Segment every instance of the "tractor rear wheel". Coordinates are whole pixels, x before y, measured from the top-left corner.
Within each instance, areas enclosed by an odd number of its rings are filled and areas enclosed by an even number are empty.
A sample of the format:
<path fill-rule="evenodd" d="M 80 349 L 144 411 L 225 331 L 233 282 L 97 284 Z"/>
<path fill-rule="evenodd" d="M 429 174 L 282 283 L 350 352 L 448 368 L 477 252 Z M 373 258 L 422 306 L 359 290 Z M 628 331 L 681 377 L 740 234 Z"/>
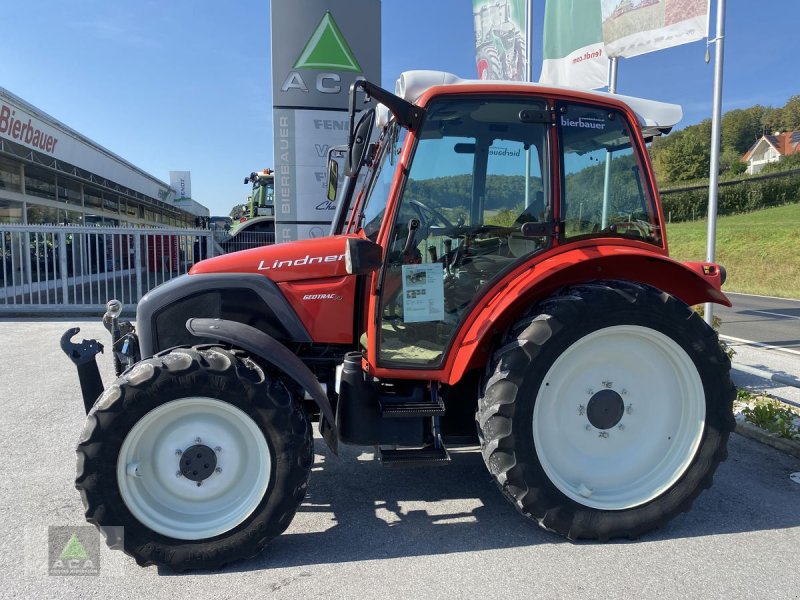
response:
<path fill-rule="evenodd" d="M 304 496 L 313 459 L 313 442 L 307 417 L 281 380 L 271 375 L 244 353 L 211 346 L 172 349 L 140 362 L 124 373 L 100 396 L 90 412 L 77 449 L 78 459 L 76 486 L 82 496 L 87 520 L 102 530 L 110 547 L 124 550 L 143 566 L 154 564 L 176 570 L 221 568 L 225 564 L 257 554 L 269 541 L 287 528 Z"/>
<path fill-rule="evenodd" d="M 688 510 L 699 493 L 711 484 L 714 471 L 725 456 L 728 437 L 733 428 L 732 402 L 736 392 L 729 377 L 730 361 L 720 347 L 716 333 L 682 301 L 649 286 L 619 280 L 576 285 L 540 303 L 528 316 L 515 324 L 494 356 L 494 368 L 479 404 L 477 418 L 484 460 L 505 496 L 527 517 L 545 528 L 573 539 L 633 538 L 662 525 L 681 512 Z"/>

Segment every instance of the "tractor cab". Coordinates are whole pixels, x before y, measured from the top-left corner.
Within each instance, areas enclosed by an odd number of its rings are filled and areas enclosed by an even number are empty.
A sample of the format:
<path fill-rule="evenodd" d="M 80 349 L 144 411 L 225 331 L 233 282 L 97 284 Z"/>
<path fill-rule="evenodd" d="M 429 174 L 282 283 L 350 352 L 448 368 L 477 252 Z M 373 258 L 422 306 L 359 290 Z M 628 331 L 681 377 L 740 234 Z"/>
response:
<path fill-rule="evenodd" d="M 247 213 L 246 218 L 251 219 L 258 217 L 274 217 L 274 172 L 267 168 L 259 172 L 252 172 L 249 176 L 244 179 L 244 183 L 252 185 L 252 191 L 248 200 Z"/>
<path fill-rule="evenodd" d="M 350 215 L 339 223 L 339 233 L 360 238 L 347 247 L 366 250 L 373 243 L 374 273 L 370 281 L 369 307 L 360 341 L 376 374 L 405 369 L 447 370 L 477 310 L 500 291 L 530 274 L 538 263 L 552 264 L 559 271 L 592 256 L 629 255 L 666 257 L 667 249 L 658 200 L 644 141 L 670 129 L 681 117 L 679 106 L 594 93 L 579 94 L 537 85 L 463 81 L 445 73 L 411 72 L 398 80 L 399 97 L 362 81 L 355 85 L 381 104 L 352 124 L 347 176 L 350 183 L 363 167 L 369 170 L 362 187 L 339 199 L 338 216 Z M 375 144 L 367 144 L 373 124 L 381 129 Z M 536 293 L 546 293 L 556 286 L 554 282 Z M 336 179 L 339 170 L 331 167 L 329 177 Z"/>

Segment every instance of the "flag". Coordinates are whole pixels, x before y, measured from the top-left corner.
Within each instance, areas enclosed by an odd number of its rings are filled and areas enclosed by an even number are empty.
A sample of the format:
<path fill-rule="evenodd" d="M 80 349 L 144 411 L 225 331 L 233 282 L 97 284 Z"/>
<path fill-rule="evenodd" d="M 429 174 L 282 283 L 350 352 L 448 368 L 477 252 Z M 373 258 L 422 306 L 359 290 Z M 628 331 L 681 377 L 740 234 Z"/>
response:
<path fill-rule="evenodd" d="M 596 89 L 607 85 L 608 71 L 608 62 L 603 42 L 600 5 L 599 0 L 548 0 L 545 6 L 543 41 L 543 65 L 539 82 L 588 89 Z"/>
<path fill-rule="evenodd" d="M 607 52 L 610 57 L 630 57 L 702 39 L 706 36 L 706 25 L 708 14 L 708 0 L 601 0 L 602 14 L 602 28 Z"/>
<path fill-rule="evenodd" d="M 529 81 L 528 54 L 526 0 L 473 0 L 473 12 L 475 32 L 476 61 L 479 79 Z"/>

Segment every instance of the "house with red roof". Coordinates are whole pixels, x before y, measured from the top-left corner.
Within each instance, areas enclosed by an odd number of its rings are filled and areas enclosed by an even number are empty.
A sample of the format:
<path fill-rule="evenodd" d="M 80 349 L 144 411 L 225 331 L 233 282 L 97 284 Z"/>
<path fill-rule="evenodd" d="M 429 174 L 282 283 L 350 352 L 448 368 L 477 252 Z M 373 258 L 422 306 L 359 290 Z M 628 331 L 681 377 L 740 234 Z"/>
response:
<path fill-rule="evenodd" d="M 742 158 L 742 162 L 748 163 L 746 174 L 755 174 L 761 171 L 766 164 L 777 162 L 784 157 L 800 152 L 800 131 L 794 131 L 790 132 L 777 133 L 773 135 L 765 135 L 758 139 Z"/>

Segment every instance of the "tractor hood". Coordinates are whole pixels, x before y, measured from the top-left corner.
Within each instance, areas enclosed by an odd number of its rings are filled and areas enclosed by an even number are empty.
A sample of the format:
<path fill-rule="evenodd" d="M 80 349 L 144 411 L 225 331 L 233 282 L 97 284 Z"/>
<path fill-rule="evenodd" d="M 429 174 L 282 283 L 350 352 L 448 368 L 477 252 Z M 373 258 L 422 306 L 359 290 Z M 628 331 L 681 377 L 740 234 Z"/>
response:
<path fill-rule="evenodd" d="M 350 237 L 358 237 L 339 235 L 270 245 L 223 255 L 202 261 L 191 268 L 189 275 L 216 273 L 252 273 L 261 274 L 276 282 L 303 280 L 346 276 L 345 257 L 346 240 Z"/>

